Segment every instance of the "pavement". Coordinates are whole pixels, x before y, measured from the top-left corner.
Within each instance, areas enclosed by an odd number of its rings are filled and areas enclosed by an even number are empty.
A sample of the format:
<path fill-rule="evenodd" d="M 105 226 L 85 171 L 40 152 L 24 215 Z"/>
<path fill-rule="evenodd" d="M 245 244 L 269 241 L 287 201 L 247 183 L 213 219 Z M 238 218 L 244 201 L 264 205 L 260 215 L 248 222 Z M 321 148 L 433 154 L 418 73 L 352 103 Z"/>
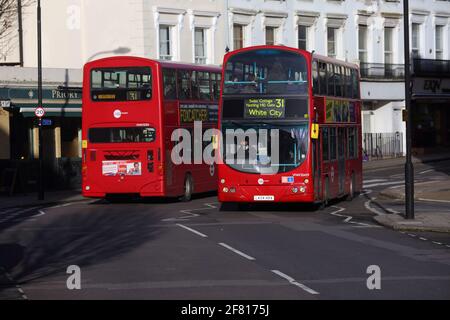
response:
<path fill-rule="evenodd" d="M 415 219 L 411 220 L 405 220 L 403 213 L 399 213 L 380 215 L 374 217 L 375 221 L 382 225 L 396 230 L 405 231 L 420 231 L 443 232 L 450 233 L 450 211 L 437 208 L 433 211 L 421 211 L 421 208 L 416 206 L 415 213 Z M 414 186 L 414 199 L 415 203 L 421 202 L 430 203 L 438 203 L 450 209 L 450 187 L 449 170 L 438 170 L 440 174 L 427 181 L 415 181 Z M 391 186 L 379 192 L 379 198 L 399 200 L 404 204 L 405 198 L 405 188 L 401 186 Z M 384 168 L 403 165 L 405 158 L 372 161 L 364 166 L 365 170 Z M 435 162 L 444 161 L 448 159 L 448 154 L 443 154 L 439 155 L 431 155 L 419 158 L 413 156 L 413 163 L 426 165 Z M 427 177 L 428 174 L 432 174 L 436 170 L 431 166 L 428 168 L 421 168 L 415 172 L 415 178 Z"/>
<path fill-rule="evenodd" d="M 18 194 L 11 196 L 0 195 L 0 210 L 3 209 L 20 207 L 41 206 L 55 205 L 72 202 L 83 201 L 88 200 L 81 195 L 81 190 L 65 190 L 63 191 L 53 191 L 45 192 L 44 196 L 44 200 L 38 200 L 38 196 L 37 193 Z"/>
<path fill-rule="evenodd" d="M 376 160 L 367 161 L 363 162 L 363 169 L 366 170 L 394 167 L 404 165 L 406 161 L 406 157 L 400 157 L 398 158 L 391 158 Z M 412 158 L 412 163 L 414 164 L 427 163 L 439 161 L 450 160 L 450 153 L 444 152 L 443 153 L 414 156 Z"/>

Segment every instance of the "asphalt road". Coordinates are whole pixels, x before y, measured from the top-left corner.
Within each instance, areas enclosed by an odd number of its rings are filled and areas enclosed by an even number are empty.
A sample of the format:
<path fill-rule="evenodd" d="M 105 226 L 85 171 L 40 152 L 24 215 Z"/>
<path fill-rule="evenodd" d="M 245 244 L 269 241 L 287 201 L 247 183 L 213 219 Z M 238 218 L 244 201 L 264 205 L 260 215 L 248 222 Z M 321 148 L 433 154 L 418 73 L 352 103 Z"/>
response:
<path fill-rule="evenodd" d="M 295 299 L 450 299 L 450 235 L 434 233 L 404 233 L 387 229 L 376 224 L 372 216 L 403 210 L 402 202 L 392 200 L 378 200 L 378 192 L 384 188 L 402 185 L 402 167 L 379 169 L 365 172 L 365 192 L 352 201 L 335 201 L 323 210 L 309 206 L 291 205 L 255 205 L 242 213 L 232 206 L 221 207 L 214 194 L 200 195 L 187 204 L 171 200 L 131 200 L 127 202 L 87 201 L 49 208 L 13 208 L 0 212 L 0 280 L 0 299 Z M 448 176 L 449 162 L 441 162 L 430 165 L 416 165 L 418 181 Z M 66 285 L 69 275 L 66 271 L 70 265 L 78 265 L 81 271 L 81 290 L 69 290 Z M 379 266 L 381 289 L 367 289 L 368 266 Z M 450 211 L 450 206 L 437 203 L 416 203 L 417 209 Z M 427 170 L 427 174 L 418 174 Z"/>

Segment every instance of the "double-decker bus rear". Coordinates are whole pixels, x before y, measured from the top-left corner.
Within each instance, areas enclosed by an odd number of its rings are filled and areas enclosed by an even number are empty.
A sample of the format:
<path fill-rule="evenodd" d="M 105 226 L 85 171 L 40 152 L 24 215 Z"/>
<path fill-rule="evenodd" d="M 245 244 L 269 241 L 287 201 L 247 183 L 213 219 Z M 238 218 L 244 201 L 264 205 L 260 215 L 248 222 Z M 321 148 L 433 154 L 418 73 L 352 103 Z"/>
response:
<path fill-rule="evenodd" d="M 115 57 L 103 59 L 86 64 L 84 69 L 82 131 L 83 137 L 83 195 L 89 197 L 104 197 L 110 194 L 130 193 L 148 196 L 164 195 L 163 170 L 162 164 L 164 160 L 161 150 L 162 140 L 161 129 L 160 94 L 158 88 L 159 75 L 157 63 L 147 59 L 128 57 Z"/>

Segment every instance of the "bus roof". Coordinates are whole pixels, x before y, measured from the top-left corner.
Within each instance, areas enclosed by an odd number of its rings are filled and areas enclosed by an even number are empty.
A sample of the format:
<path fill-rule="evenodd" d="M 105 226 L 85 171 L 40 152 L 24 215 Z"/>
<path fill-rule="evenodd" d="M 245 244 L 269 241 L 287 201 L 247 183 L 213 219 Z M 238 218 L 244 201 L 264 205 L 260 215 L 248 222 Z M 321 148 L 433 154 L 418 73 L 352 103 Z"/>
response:
<path fill-rule="evenodd" d="M 221 70 L 221 67 L 216 65 L 203 65 L 191 63 L 181 62 L 177 62 L 164 60 L 150 59 L 142 57 L 134 56 L 110 56 L 112 57 L 107 57 L 85 63 L 85 67 L 89 67 L 101 65 L 108 62 L 115 61 L 119 62 L 120 61 L 139 61 L 143 63 L 148 63 L 150 62 L 159 64 L 161 67 L 180 68 L 195 69 L 211 71 L 217 71 Z"/>
<path fill-rule="evenodd" d="M 347 62 L 337 59 L 326 56 L 320 55 L 307 51 L 292 47 L 281 45 L 258 45 L 256 46 L 247 47 L 232 51 L 227 53 L 225 57 L 227 60 L 231 56 L 239 53 L 253 50 L 266 49 L 275 49 L 288 51 L 301 52 L 307 53 L 313 57 L 313 59 L 318 60 L 324 61 L 324 62 L 336 64 L 347 67 L 357 69 L 359 68 L 357 64 Z"/>

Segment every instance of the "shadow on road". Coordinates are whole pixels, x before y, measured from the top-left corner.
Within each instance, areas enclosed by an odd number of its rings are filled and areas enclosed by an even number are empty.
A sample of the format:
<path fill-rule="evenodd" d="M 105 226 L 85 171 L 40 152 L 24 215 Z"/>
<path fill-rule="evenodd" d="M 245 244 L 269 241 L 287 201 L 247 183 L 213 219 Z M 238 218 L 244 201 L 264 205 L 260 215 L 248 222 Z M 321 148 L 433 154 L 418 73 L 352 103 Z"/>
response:
<path fill-rule="evenodd" d="M 104 199 L 100 199 L 90 204 L 96 205 L 101 204 L 103 205 L 106 204 L 127 204 L 131 203 L 138 204 L 168 204 L 182 202 L 178 197 L 141 197 L 135 194 L 122 194 L 118 195 L 109 196 Z M 193 194 L 191 200 L 195 200 L 217 196 L 217 191 L 208 192 Z"/>
<path fill-rule="evenodd" d="M 0 245 L 0 264 L 14 279 L 18 283 L 22 284 L 59 273 L 65 273 L 68 265 L 77 265 L 81 268 L 101 263 L 119 257 L 156 238 L 162 231 L 156 226 L 161 218 L 158 214 L 146 212 L 114 212 L 109 208 L 99 209 L 89 212 L 78 212 L 71 214 L 64 214 L 43 225 L 38 225 L 36 230 L 28 230 L 28 232 L 17 232 L 6 244 Z"/>

